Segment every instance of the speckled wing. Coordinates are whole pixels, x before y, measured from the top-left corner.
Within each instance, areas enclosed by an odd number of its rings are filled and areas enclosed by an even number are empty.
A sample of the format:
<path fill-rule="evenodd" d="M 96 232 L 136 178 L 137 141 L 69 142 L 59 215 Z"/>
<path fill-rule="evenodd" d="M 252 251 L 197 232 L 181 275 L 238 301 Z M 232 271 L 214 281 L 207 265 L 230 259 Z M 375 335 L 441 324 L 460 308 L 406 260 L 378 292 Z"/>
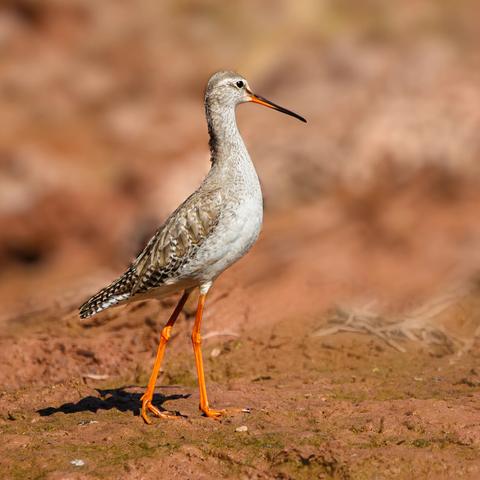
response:
<path fill-rule="evenodd" d="M 131 295 L 130 293 L 133 285 L 136 280 L 136 276 L 135 272 L 131 266 L 122 276 L 114 281 L 108 286 L 102 289 L 90 298 L 83 304 L 79 307 L 81 319 L 87 318 L 95 314 L 112 306 L 117 305 L 129 299 Z"/>
<path fill-rule="evenodd" d="M 206 192 L 198 192 L 190 197 L 173 213 L 156 233 L 136 260 L 132 266 L 136 274 L 136 280 L 131 291 L 131 295 L 139 294 L 160 286 L 170 279 L 175 279 L 183 267 L 192 259 L 199 248 L 211 234 L 217 225 L 221 210 L 222 201 L 220 188 Z"/>
<path fill-rule="evenodd" d="M 150 290 L 159 287 L 170 279 L 175 280 L 182 268 L 194 257 L 196 252 L 205 240 L 213 231 L 218 223 L 222 205 L 221 190 L 198 191 L 187 199 L 166 221 L 158 230 L 135 261 L 125 273 L 119 278 L 93 296 L 80 307 L 80 318 L 87 318 L 107 308 L 123 303 L 138 294 L 146 293 Z"/>

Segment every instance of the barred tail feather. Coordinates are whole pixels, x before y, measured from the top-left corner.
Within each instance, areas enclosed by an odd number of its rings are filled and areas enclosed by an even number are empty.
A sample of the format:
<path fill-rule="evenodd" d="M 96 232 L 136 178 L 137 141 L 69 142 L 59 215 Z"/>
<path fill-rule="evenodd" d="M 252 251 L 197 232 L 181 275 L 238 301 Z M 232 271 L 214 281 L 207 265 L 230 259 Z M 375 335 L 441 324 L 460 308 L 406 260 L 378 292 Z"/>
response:
<path fill-rule="evenodd" d="M 131 267 L 126 273 L 93 296 L 79 308 L 80 318 L 84 319 L 94 315 L 108 308 L 118 304 L 130 298 L 132 290 L 136 277 L 134 270 Z"/>

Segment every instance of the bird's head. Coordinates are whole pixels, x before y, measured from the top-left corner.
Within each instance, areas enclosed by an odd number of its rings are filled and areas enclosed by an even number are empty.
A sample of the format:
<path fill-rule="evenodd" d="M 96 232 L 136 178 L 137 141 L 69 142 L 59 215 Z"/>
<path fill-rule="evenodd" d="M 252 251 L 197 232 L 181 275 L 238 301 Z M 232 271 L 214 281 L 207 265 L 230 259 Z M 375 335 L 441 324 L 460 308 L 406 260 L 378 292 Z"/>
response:
<path fill-rule="evenodd" d="M 208 82 L 205 94 L 205 102 L 211 106 L 215 105 L 220 108 L 224 107 L 235 106 L 241 103 L 250 102 L 256 103 L 273 109 L 296 118 L 306 123 L 305 119 L 299 115 L 276 104 L 256 94 L 254 94 L 246 79 L 237 73 L 229 71 L 220 71 L 211 76 Z"/>

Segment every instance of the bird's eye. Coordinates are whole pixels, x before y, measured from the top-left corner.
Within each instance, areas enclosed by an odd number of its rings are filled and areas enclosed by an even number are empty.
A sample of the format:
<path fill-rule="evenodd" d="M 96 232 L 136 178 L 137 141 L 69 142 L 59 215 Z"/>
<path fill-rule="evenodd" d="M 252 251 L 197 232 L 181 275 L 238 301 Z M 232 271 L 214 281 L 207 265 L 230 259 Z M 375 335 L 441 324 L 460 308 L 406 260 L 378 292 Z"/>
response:
<path fill-rule="evenodd" d="M 236 86 L 239 88 L 243 88 L 245 85 L 246 84 L 242 81 L 240 80 L 236 82 Z"/>

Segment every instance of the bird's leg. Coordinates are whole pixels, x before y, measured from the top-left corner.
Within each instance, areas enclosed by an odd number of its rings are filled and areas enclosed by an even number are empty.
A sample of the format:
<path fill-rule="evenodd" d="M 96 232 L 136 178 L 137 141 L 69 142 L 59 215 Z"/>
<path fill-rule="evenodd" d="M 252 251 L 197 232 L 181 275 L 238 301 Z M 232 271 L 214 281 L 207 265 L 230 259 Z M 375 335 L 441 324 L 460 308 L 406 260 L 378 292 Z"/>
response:
<path fill-rule="evenodd" d="M 209 407 L 206 388 L 201 347 L 201 337 L 200 330 L 206 296 L 206 292 L 202 292 L 201 288 L 198 304 L 195 321 L 192 333 L 192 341 L 199 384 L 200 402 L 199 409 L 208 417 L 213 418 L 217 418 L 226 412 L 210 409 Z"/>
<path fill-rule="evenodd" d="M 152 404 L 153 396 L 156 382 L 160 369 L 167 343 L 170 337 L 172 328 L 184 306 L 188 298 L 190 291 L 186 290 L 183 294 L 164 328 L 162 329 L 161 336 L 153 369 L 145 392 L 141 398 L 142 403 L 141 412 L 141 416 L 147 424 L 151 424 L 151 422 L 147 415 L 148 410 L 158 417 L 168 417 L 169 415 L 162 412 Z"/>

